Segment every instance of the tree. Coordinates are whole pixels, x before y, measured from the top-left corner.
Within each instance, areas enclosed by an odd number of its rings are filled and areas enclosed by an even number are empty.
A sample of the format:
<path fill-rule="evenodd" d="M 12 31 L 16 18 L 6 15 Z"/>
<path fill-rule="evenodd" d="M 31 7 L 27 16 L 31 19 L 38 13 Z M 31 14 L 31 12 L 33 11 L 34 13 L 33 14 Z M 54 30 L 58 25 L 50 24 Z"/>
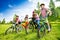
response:
<path fill-rule="evenodd" d="M 60 7 L 58 7 L 57 6 L 56 11 L 58 15 L 58 18 L 60 18 Z"/>
<path fill-rule="evenodd" d="M 14 22 L 10 21 L 9 24 L 12 24 Z"/>
<path fill-rule="evenodd" d="M 16 15 L 17 17 L 16 13 L 13 18 L 13 21 L 16 22 Z"/>
<path fill-rule="evenodd" d="M 58 16 L 56 10 L 55 9 L 55 5 L 53 1 L 54 0 L 50 0 L 49 6 L 51 11 L 52 11 L 52 16 L 49 18 L 52 20 L 56 20 L 57 16 Z"/>
<path fill-rule="evenodd" d="M 60 0 L 56 0 L 56 1 L 60 1 Z"/>
<path fill-rule="evenodd" d="M 50 8 L 53 13 L 54 16 L 55 9 L 55 5 L 53 1 L 54 0 L 50 0 L 49 6 Z"/>
<path fill-rule="evenodd" d="M 38 13 L 39 16 L 40 10 L 40 3 L 38 1 L 37 6 L 37 11 L 35 8 L 35 12 Z"/>
<path fill-rule="evenodd" d="M 2 21 L 2 24 L 5 24 L 5 17 Z"/>
<path fill-rule="evenodd" d="M 0 23 L 1 25 L 1 20 Z"/>
<path fill-rule="evenodd" d="M 38 10 L 40 10 L 40 3 L 38 1 L 37 6 Z"/>

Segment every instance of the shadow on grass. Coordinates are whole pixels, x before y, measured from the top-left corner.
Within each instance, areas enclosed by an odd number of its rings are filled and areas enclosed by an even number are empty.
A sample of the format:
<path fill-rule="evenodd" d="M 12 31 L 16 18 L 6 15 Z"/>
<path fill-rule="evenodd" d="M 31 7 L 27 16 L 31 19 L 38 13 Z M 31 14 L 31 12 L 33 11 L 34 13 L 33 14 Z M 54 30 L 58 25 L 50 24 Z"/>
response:
<path fill-rule="evenodd" d="M 41 39 L 36 36 L 32 37 L 33 36 L 29 37 L 30 34 L 20 33 L 21 34 L 17 34 L 13 39 L 15 40 L 19 38 L 21 39 L 19 40 L 23 39 L 22 40 L 24 39 L 25 40 L 37 40 Z"/>
<path fill-rule="evenodd" d="M 1 33 L 0 36 L 5 36 L 5 33 Z"/>
<path fill-rule="evenodd" d="M 60 40 L 60 37 L 57 37 L 58 40 Z"/>
<path fill-rule="evenodd" d="M 16 33 L 18 34 L 14 37 L 14 39 L 21 38 L 25 37 L 27 35 L 23 34 L 18 33 L 20 34 Z"/>

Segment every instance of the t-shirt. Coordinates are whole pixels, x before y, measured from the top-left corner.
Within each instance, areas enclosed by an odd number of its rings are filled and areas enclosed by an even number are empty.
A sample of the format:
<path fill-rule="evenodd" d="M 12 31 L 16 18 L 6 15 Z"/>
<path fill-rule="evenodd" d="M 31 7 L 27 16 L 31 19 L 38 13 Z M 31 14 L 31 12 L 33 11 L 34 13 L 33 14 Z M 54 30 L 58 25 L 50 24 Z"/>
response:
<path fill-rule="evenodd" d="M 38 13 L 35 18 L 37 19 L 35 20 L 40 20 Z"/>
<path fill-rule="evenodd" d="M 42 17 L 46 17 L 47 9 L 46 8 L 42 8 L 41 11 L 41 13 Z"/>
<path fill-rule="evenodd" d="M 16 21 L 17 23 L 20 22 L 19 18 L 16 18 Z"/>

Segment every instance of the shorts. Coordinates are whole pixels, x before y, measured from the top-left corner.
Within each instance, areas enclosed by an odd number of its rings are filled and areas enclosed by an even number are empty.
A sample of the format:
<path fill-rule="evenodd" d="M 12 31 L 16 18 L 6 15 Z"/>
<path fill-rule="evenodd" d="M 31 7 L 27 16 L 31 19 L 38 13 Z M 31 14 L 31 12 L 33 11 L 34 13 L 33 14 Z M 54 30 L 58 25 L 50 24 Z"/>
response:
<path fill-rule="evenodd" d="M 32 23 L 35 25 L 36 24 L 35 19 L 36 18 L 32 18 Z"/>
<path fill-rule="evenodd" d="M 48 22 L 48 18 L 47 17 L 42 19 L 44 19 L 44 22 Z"/>
<path fill-rule="evenodd" d="M 28 28 L 28 24 L 24 23 L 22 25 L 24 28 Z"/>
<path fill-rule="evenodd" d="M 44 17 L 40 16 L 40 20 L 43 20 L 43 22 L 48 22 L 48 17 Z"/>
<path fill-rule="evenodd" d="M 21 22 L 18 22 L 18 24 L 21 24 Z"/>

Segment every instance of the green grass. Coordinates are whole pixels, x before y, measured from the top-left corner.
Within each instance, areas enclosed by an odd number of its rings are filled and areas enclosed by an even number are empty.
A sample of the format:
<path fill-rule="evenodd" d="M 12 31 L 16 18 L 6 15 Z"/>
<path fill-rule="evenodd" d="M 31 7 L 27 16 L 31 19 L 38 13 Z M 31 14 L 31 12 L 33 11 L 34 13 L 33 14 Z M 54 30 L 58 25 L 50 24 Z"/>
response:
<path fill-rule="evenodd" d="M 20 33 L 15 33 L 15 32 L 7 34 L 8 35 L 4 35 L 5 30 L 10 26 L 12 25 L 10 24 L 0 24 L 0 40 L 60 40 L 60 24 L 52 24 L 52 29 L 50 33 L 48 33 L 44 36 L 39 39 L 38 37 L 37 39 L 36 30 L 35 32 L 31 32 L 29 29 L 29 34 L 27 36 L 24 31 L 18 32 Z"/>

